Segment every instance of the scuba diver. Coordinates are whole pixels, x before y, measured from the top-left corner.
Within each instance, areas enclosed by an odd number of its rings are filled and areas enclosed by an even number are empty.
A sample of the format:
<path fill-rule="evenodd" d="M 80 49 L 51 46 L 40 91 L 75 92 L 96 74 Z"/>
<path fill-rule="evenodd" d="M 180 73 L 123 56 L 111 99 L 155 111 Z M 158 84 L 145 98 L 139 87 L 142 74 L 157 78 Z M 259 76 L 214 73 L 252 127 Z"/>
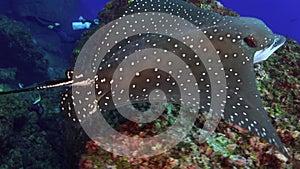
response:
<path fill-rule="evenodd" d="M 59 22 L 55 21 L 51 21 L 40 17 L 34 16 L 27 16 L 26 18 L 31 21 L 33 21 L 44 27 L 47 27 L 48 29 L 53 31 L 57 33 L 60 38 L 63 42 L 72 43 L 76 41 L 76 39 L 75 38 L 70 36 L 65 32 L 61 29 L 61 24 Z"/>
<path fill-rule="evenodd" d="M 53 31 L 56 32 L 63 42 L 73 43 L 77 40 L 75 38 L 70 36 L 65 32 L 61 29 L 61 25 L 59 22 L 53 21 L 48 20 L 40 17 L 34 16 L 27 16 L 26 18 L 29 20 L 33 21 L 44 27 L 47 27 L 48 29 Z M 79 30 L 90 29 L 91 27 L 99 24 L 99 20 L 97 19 L 95 19 L 92 21 L 86 19 L 82 16 L 81 15 L 78 19 L 78 21 L 72 22 L 72 28 L 74 31 Z"/>
<path fill-rule="evenodd" d="M 79 17 L 77 22 L 72 22 L 72 26 L 73 30 L 78 30 L 89 29 L 92 27 L 90 26 L 97 25 L 99 24 L 99 20 L 97 19 L 92 20 L 94 21 L 87 20 L 81 16 Z"/>

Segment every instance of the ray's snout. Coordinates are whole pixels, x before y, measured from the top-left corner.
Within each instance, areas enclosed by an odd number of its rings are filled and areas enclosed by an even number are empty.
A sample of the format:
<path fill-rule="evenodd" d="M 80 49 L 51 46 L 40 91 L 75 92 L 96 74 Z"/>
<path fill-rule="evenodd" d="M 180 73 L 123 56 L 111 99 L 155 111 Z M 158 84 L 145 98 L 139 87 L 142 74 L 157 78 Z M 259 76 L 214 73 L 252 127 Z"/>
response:
<path fill-rule="evenodd" d="M 254 58 L 254 63 L 257 63 L 265 60 L 269 58 L 268 57 L 278 49 L 285 43 L 286 39 L 284 36 L 275 34 L 274 36 L 274 40 L 272 44 L 263 49 L 256 52 L 255 51 Z"/>
<path fill-rule="evenodd" d="M 279 48 L 286 42 L 286 38 L 284 36 L 276 34 L 275 36 L 274 45 L 273 43 L 273 48 L 279 49 L 277 48 Z"/>

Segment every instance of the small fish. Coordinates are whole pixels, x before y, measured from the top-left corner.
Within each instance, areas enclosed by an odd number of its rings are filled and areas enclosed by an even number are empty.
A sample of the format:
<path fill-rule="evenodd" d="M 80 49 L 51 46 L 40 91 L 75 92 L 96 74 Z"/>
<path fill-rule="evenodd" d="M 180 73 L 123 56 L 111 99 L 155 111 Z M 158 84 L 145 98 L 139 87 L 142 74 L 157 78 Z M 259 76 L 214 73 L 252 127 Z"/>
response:
<path fill-rule="evenodd" d="M 289 20 L 291 23 L 298 22 L 299 20 L 299 18 L 293 18 Z"/>
<path fill-rule="evenodd" d="M 20 83 L 18 83 L 19 88 L 22 89 L 24 88 L 24 84 Z"/>
<path fill-rule="evenodd" d="M 240 17 L 222 16 L 216 13 L 202 9 L 180 0 L 139 0 L 132 3 L 124 14 L 128 15 L 143 12 L 159 12 L 171 14 L 184 18 L 197 26 L 208 38 L 215 48 L 217 53 L 220 57 L 223 65 L 226 78 L 227 96 L 223 118 L 246 129 L 267 140 L 274 145 L 286 156 L 290 157 L 288 150 L 283 145 L 270 121 L 264 108 L 256 84 L 255 74 L 253 65 L 258 62 L 264 61 L 275 51 L 285 43 L 285 37 L 274 34 L 262 21 L 254 18 Z M 97 73 L 97 77 L 95 82 L 89 79 L 84 79 L 74 82 L 70 77 L 65 79 L 60 83 L 53 81 L 48 85 L 35 88 L 19 90 L 24 91 L 36 90 L 64 86 L 87 86 L 95 83 L 98 105 L 102 111 L 109 110 L 114 106 L 112 98 L 111 82 L 114 72 L 117 71 L 118 65 L 129 55 L 142 49 L 151 48 L 155 47 L 159 49 L 170 51 L 178 56 L 188 64 L 191 69 L 197 68 L 198 72 L 193 72 L 198 82 L 198 87 L 200 95 L 201 107 L 201 111 L 208 111 L 211 103 L 211 87 L 207 71 L 202 63 L 195 62 L 191 56 L 195 55 L 186 45 L 175 39 L 171 39 L 166 36 L 151 33 L 134 36 L 122 41 L 113 47 L 106 55 Z M 161 70 L 151 69 L 147 69 L 138 73 L 130 83 L 130 99 L 147 100 L 151 91 L 158 87 L 174 100 L 178 101 L 180 97 L 178 86 L 175 79 L 167 73 Z M 84 120 L 89 116 L 89 111 L 83 111 L 79 114 L 75 114 L 73 96 L 71 90 L 67 90 L 62 97 L 62 109 L 73 121 Z M 188 89 L 196 84 L 186 84 Z M 13 91 L 3 93 L 17 93 Z M 135 62 L 137 67 L 142 66 Z"/>
<path fill-rule="evenodd" d="M 38 97 L 34 99 L 34 100 L 32 104 L 35 105 L 37 104 L 41 101 L 41 97 L 39 93 L 38 96 Z"/>

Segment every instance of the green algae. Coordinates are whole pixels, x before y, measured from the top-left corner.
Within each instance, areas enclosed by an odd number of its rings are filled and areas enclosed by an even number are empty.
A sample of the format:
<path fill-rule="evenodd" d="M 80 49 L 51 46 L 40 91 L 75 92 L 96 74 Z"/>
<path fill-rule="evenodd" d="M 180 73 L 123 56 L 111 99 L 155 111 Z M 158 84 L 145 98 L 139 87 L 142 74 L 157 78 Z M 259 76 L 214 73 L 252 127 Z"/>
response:
<path fill-rule="evenodd" d="M 59 157 L 54 150 L 48 139 L 49 134 L 39 123 L 48 119 L 51 113 L 45 112 L 41 115 L 34 111 L 36 109 L 31 109 L 33 105 L 32 103 L 33 93 L 25 93 L 21 94 L 4 95 L 0 97 L 0 160 L 0 168 L 60 168 L 61 163 Z M 43 102 L 50 102 L 53 106 L 43 105 L 47 107 L 47 111 L 52 112 L 50 109 L 58 106 L 58 104 L 53 107 L 54 100 L 58 98 L 52 97 L 49 98 L 45 97 L 39 104 L 46 104 Z M 41 92 L 43 97 L 45 93 Z M 56 112 L 56 118 L 59 116 Z"/>
<path fill-rule="evenodd" d="M 207 138 L 206 141 L 215 151 L 221 153 L 224 157 L 228 157 L 234 154 L 234 150 L 226 148 L 229 147 L 227 146 L 234 143 L 223 134 L 216 134 Z"/>

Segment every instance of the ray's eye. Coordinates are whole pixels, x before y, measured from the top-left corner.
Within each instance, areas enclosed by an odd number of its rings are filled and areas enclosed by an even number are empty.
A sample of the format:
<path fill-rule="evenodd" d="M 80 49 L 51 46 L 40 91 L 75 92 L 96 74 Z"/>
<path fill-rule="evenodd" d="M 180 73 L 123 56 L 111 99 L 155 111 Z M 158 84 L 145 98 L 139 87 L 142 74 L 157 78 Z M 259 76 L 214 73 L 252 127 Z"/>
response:
<path fill-rule="evenodd" d="M 250 35 L 244 38 L 244 42 L 250 47 L 254 48 L 258 46 L 257 43 L 258 45 L 257 41 L 254 36 Z"/>
<path fill-rule="evenodd" d="M 65 77 L 70 80 L 72 79 L 73 74 L 73 70 L 67 70 L 65 73 Z"/>

